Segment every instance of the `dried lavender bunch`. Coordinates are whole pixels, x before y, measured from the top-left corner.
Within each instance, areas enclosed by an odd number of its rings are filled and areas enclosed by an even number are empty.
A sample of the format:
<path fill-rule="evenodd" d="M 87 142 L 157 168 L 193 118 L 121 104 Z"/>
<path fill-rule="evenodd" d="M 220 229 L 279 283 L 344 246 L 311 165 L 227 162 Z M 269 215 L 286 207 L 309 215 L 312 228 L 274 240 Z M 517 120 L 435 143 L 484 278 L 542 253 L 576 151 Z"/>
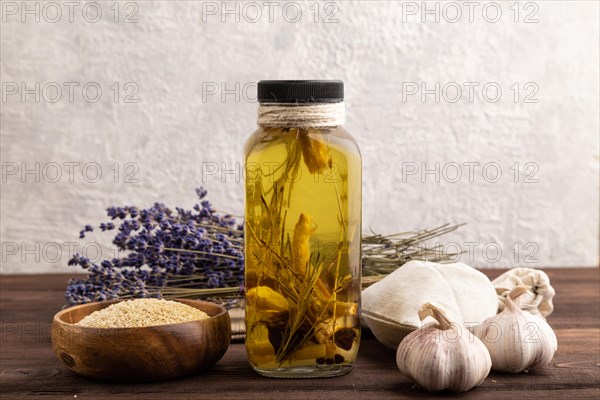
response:
<path fill-rule="evenodd" d="M 122 298 L 155 297 L 209 297 L 222 300 L 228 306 L 237 306 L 242 298 L 244 274 L 243 228 L 230 214 L 220 215 L 205 198 L 208 192 L 200 187 L 196 192 L 200 201 L 190 212 L 177 207 L 174 211 L 157 202 L 150 208 L 141 210 L 136 207 L 109 207 L 106 214 L 115 222 L 100 223 L 100 231 L 118 231 L 112 243 L 127 254 L 123 257 L 103 260 L 99 265 L 77 253 L 71 259 L 68 265 L 79 265 L 90 273 L 85 279 L 70 279 L 65 296 L 68 305 Z M 363 273 L 363 286 L 367 286 L 381 279 L 410 260 L 426 260 L 438 262 L 448 262 L 459 254 L 441 252 L 441 245 L 427 246 L 426 241 L 453 231 L 462 226 L 446 224 L 433 229 L 384 236 L 378 234 L 364 235 L 362 241 Z M 95 229 L 87 224 L 80 233 L 80 239 Z"/>
<path fill-rule="evenodd" d="M 374 233 L 362 236 L 362 256 L 363 288 L 376 282 L 395 270 L 400 266 L 412 260 L 419 260 L 443 263 L 455 260 L 462 252 L 445 252 L 443 244 L 436 244 L 432 246 L 427 245 L 427 241 L 454 231 L 465 224 L 452 225 L 447 223 L 438 227 L 414 232 L 406 232 L 389 235 L 382 235 Z"/>
<path fill-rule="evenodd" d="M 75 253 L 68 265 L 79 265 L 90 273 L 85 279 L 73 279 L 69 281 L 65 296 L 68 305 L 122 298 L 153 297 L 187 297 L 240 295 L 243 288 L 244 267 L 243 244 L 243 229 L 232 215 L 220 215 L 205 198 L 207 193 L 202 187 L 196 190 L 201 204 L 194 205 L 192 212 L 177 208 L 173 211 L 160 202 L 147 209 L 139 209 L 135 207 L 109 207 L 106 214 L 114 221 L 100 224 L 100 231 L 117 231 L 112 243 L 127 255 L 96 264 L 87 258 Z M 88 225 L 80 233 L 81 238 L 94 229 Z"/>

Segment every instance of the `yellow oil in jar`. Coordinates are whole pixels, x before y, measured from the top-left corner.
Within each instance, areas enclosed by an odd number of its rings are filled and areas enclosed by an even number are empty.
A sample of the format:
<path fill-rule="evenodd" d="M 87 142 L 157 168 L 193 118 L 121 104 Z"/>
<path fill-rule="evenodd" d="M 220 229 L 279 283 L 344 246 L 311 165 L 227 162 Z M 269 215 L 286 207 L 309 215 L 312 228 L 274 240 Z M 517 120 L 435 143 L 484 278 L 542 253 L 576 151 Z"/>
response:
<path fill-rule="evenodd" d="M 347 373 L 356 357 L 360 336 L 358 313 L 360 304 L 361 172 L 360 154 L 354 140 L 340 127 L 330 128 L 260 128 L 249 139 L 245 148 L 245 188 L 246 198 L 245 221 L 245 273 L 247 337 L 246 345 L 249 362 L 260 373 L 271 376 L 331 376 Z"/>

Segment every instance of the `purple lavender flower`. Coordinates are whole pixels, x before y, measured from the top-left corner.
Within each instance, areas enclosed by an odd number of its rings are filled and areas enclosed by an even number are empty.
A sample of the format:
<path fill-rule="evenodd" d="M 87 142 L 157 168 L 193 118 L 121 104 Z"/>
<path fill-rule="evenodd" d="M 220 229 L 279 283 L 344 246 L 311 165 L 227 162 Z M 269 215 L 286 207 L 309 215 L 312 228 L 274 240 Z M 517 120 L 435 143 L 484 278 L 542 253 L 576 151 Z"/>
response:
<path fill-rule="evenodd" d="M 124 207 L 109 207 L 106 215 L 116 222 L 106 222 L 99 225 L 102 232 L 117 230 L 112 242 L 125 256 L 103 261 L 98 264 L 79 254 L 73 255 L 68 264 L 77 265 L 88 271 L 89 275 L 84 279 L 70 280 L 64 297 L 68 305 L 121 298 L 150 297 L 161 297 L 163 292 L 173 293 L 176 289 L 198 289 L 232 287 L 241 288 L 244 274 L 243 227 L 230 215 L 219 215 L 206 198 L 207 191 L 201 187 L 195 190 L 200 202 L 190 211 L 178 207 L 173 211 L 161 203 L 155 203 L 152 207 L 145 209 L 130 206 Z M 94 230 L 89 224 L 80 233 L 80 237 Z"/>

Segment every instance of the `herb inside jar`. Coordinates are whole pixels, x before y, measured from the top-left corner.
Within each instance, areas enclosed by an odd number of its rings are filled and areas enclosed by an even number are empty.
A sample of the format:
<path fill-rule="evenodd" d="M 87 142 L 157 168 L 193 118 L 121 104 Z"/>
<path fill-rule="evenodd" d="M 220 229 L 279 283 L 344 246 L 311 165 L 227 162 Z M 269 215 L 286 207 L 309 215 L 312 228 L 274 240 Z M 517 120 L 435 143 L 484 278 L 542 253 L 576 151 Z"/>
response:
<path fill-rule="evenodd" d="M 357 314 L 360 289 L 360 207 L 361 188 L 360 156 L 353 141 L 341 127 L 331 128 L 263 128 L 256 132 L 248 143 L 246 164 L 251 173 L 246 182 L 246 300 L 247 346 L 250 363 L 260 372 L 281 368 L 318 366 L 335 368 L 341 364 L 351 365 L 356 355 L 360 333 Z"/>

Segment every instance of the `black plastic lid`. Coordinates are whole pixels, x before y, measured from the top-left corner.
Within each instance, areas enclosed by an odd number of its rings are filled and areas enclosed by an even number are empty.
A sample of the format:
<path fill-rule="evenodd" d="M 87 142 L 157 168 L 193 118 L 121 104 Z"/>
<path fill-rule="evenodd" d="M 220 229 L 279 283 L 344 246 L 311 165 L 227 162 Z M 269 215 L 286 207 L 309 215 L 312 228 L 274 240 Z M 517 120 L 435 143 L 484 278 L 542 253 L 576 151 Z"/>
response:
<path fill-rule="evenodd" d="M 344 101 L 344 85 L 342 81 L 338 80 L 262 80 L 258 82 L 258 101 L 262 103 L 335 103 Z"/>

